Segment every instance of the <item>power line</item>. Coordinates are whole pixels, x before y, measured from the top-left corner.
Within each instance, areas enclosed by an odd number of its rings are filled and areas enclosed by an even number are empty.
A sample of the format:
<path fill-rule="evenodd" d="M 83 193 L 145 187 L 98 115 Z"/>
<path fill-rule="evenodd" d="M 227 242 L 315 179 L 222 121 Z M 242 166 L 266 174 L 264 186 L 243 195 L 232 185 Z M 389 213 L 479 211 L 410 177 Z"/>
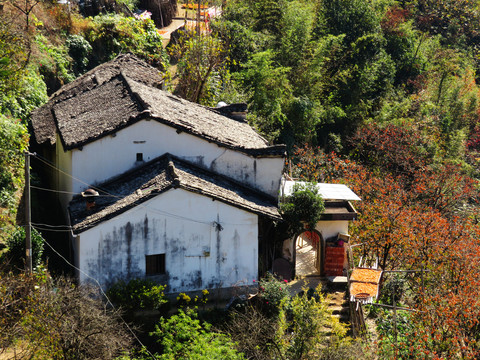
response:
<path fill-rule="evenodd" d="M 33 222 L 30 224 L 37 226 L 42 226 L 56 228 L 66 228 L 70 229 L 73 228 L 69 225 L 53 225 L 41 223 L 33 223 Z"/>
<path fill-rule="evenodd" d="M 56 250 L 45 240 L 44 241 L 51 250 L 61 258 L 70 266 L 84 275 L 95 282 L 99 288 L 100 292 L 105 298 L 110 306 L 114 309 L 116 309 L 115 307 L 103 289 L 99 281 L 84 271 L 74 265 L 70 262 L 62 255 Z M 154 356 L 146 347 L 137 336 L 120 314 L 119 315 L 120 318 L 129 331 L 140 345 L 144 348 L 153 360 L 157 359 Z"/>
<path fill-rule="evenodd" d="M 51 162 L 37 154 L 33 154 L 37 159 L 51 167 L 55 170 L 62 173 L 75 180 L 85 185 L 89 188 L 91 188 L 100 192 L 102 192 L 112 196 L 115 197 L 122 198 L 115 195 L 111 194 L 110 194 L 104 190 L 96 187 L 93 185 L 86 182 L 81 179 L 80 179 L 61 169 Z"/>
<path fill-rule="evenodd" d="M 120 200 L 125 198 L 124 197 L 112 194 L 108 192 L 103 189 L 96 187 L 74 176 L 59 168 L 48 160 L 35 153 L 36 154 L 32 154 L 41 161 L 54 169 L 75 180 L 80 182 L 88 187 L 96 190 L 107 195 L 99 195 L 102 196 L 110 196 Z M 175 214 L 165 211 L 153 208 L 145 204 L 134 201 L 135 206 L 139 206 L 162 215 L 181 220 L 184 220 L 207 225 L 211 225 L 214 221 L 207 221 L 199 220 Z M 69 194 L 78 195 L 78 193 L 57 190 L 37 187 L 37 189 L 60 193 L 65 193 Z M 230 223 L 223 222 L 221 223 L 225 225 L 244 226 L 251 226 L 251 223 Z"/>
<path fill-rule="evenodd" d="M 32 225 L 35 229 L 40 230 L 44 232 L 59 232 L 70 233 L 71 231 L 72 230 L 63 229 L 59 229 L 43 228 L 38 226 L 34 226 Z"/>
<path fill-rule="evenodd" d="M 57 190 L 54 189 L 41 187 L 31 185 L 33 186 L 30 187 L 39 190 L 57 193 L 62 193 L 74 195 L 80 195 L 80 193 L 76 192 L 71 192 L 67 191 Z M 97 195 L 100 197 L 111 197 L 122 198 L 120 197 L 115 195 L 111 195 L 107 194 L 108 195 Z M 92 187 L 91 185 L 90 187 Z"/>
<path fill-rule="evenodd" d="M 52 189 L 39 187 L 37 186 L 31 185 L 31 188 L 34 189 L 39 190 L 52 192 L 57 193 L 63 193 L 67 194 L 78 195 L 79 193 L 74 192 L 64 191 Z"/>

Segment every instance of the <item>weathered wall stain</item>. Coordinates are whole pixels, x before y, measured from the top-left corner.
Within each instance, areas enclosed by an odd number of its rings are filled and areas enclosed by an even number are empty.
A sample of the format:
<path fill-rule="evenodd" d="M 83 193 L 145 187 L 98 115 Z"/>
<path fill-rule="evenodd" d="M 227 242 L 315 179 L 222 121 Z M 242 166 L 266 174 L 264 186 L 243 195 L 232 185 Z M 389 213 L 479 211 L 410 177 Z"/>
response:
<path fill-rule="evenodd" d="M 236 264 L 240 264 L 240 260 L 238 256 L 239 252 L 239 245 L 240 237 L 238 232 L 235 228 L 233 239 L 233 246 L 234 252 L 233 250 L 234 262 Z M 238 279 L 239 277 L 238 266 L 235 266 L 235 278 Z"/>
<path fill-rule="evenodd" d="M 143 234 L 145 240 L 146 239 L 148 238 L 148 217 L 146 213 L 145 217 L 143 229 L 144 230 Z"/>
<path fill-rule="evenodd" d="M 125 234 L 127 249 L 126 270 L 127 268 L 127 278 L 131 278 L 132 257 L 132 248 L 131 250 L 132 242 L 132 230 L 133 232 L 132 226 L 130 222 L 127 222 L 126 226 L 125 227 Z"/>
<path fill-rule="evenodd" d="M 147 213 L 144 207 L 137 208 L 127 215 L 108 221 L 80 235 L 80 243 L 86 246 L 82 248 L 83 268 L 104 284 L 110 285 L 114 281 L 120 279 L 146 278 L 145 255 L 165 254 L 166 274 L 154 274 L 146 277 L 167 285 L 167 292 L 177 292 L 229 286 L 233 286 L 242 278 L 255 279 L 257 275 L 257 216 L 199 195 L 192 195 L 183 190 L 175 190 L 175 195 L 163 202 L 149 204 L 149 208 L 164 209 L 173 212 L 173 207 L 203 209 L 201 213 L 184 210 L 181 214 L 181 219 L 177 216 L 166 216 L 156 211 Z M 187 217 L 194 218 L 202 216 L 210 220 L 198 221 L 183 221 Z M 164 194 L 153 199 L 167 198 Z M 254 250 L 252 259 L 252 246 Z"/>

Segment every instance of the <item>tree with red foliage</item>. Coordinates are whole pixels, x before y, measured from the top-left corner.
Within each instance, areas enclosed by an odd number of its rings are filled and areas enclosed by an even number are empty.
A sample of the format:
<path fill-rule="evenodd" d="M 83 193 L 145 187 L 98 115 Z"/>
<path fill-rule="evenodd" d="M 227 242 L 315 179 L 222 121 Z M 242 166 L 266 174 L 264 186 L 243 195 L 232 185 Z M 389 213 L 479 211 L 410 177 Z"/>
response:
<path fill-rule="evenodd" d="M 401 149 L 409 139 L 400 137 L 405 143 L 398 143 L 399 153 L 389 155 L 394 163 L 390 164 L 378 157 L 373 171 L 358 163 L 342 159 L 334 154 L 323 154 L 321 150 L 305 147 L 297 150 L 293 173 L 305 179 L 345 183 L 362 198 L 362 202 L 355 204 L 360 217 L 352 226 L 353 241 L 365 244 L 365 256 L 372 259 L 379 258 L 382 269 L 425 269 L 423 276 L 410 277 L 408 281 L 415 294 L 407 305 L 420 310 L 411 317 L 415 331 L 405 335 L 397 345 L 397 353 L 408 354 L 414 358 L 435 359 L 450 359 L 455 358 L 472 359 L 480 357 L 480 341 L 478 334 L 480 327 L 480 299 L 477 292 L 480 287 L 480 227 L 475 218 L 458 211 L 460 204 L 470 202 L 477 197 L 476 182 L 461 172 L 460 167 L 450 164 L 434 166 L 418 166 L 425 163 L 418 160 L 408 163 L 408 155 L 413 149 Z M 396 147 L 392 140 L 383 140 L 367 131 L 365 136 L 374 141 L 362 143 L 363 155 L 376 152 L 377 146 L 380 153 Z M 405 169 L 409 175 L 406 182 Z"/>
<path fill-rule="evenodd" d="M 434 153 L 430 149 L 428 142 L 422 135 L 420 130 L 411 124 L 404 124 L 400 125 L 390 124 L 382 125 L 375 123 L 368 123 L 357 130 L 349 139 L 352 158 L 363 164 L 367 165 L 374 170 L 391 174 L 397 177 L 401 177 L 405 179 L 410 179 L 418 172 L 424 169 L 426 165 L 432 161 Z"/>

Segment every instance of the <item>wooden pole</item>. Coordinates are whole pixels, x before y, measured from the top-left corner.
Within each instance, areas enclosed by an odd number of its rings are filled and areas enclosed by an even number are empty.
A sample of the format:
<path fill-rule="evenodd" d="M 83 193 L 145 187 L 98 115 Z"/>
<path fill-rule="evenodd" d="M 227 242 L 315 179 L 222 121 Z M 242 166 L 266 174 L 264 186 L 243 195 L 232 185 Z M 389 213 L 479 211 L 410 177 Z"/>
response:
<path fill-rule="evenodd" d="M 395 351 L 395 355 L 396 357 L 397 349 L 397 312 L 395 294 L 396 290 L 394 287 L 393 298 L 393 309 L 394 327 L 394 337 Z"/>
<path fill-rule="evenodd" d="M 196 26 L 197 36 L 200 37 L 200 10 L 201 0 L 198 0 L 197 3 L 197 19 Z"/>
<path fill-rule="evenodd" d="M 31 217 L 30 184 L 30 154 L 27 150 L 25 153 L 25 222 L 26 222 L 25 226 L 26 256 L 26 260 L 25 264 L 27 273 L 31 274 L 33 270 L 32 261 L 32 254 L 31 231 Z"/>
<path fill-rule="evenodd" d="M 187 26 L 188 11 L 189 3 L 189 2 L 190 1 L 186 0 L 185 11 L 185 30 Z"/>
<path fill-rule="evenodd" d="M 425 291 L 424 284 L 424 269 L 422 265 L 421 272 L 421 293 L 422 291 L 421 298 L 422 302 L 421 307 L 422 310 L 424 310 L 424 302 L 425 297 L 424 292 Z"/>

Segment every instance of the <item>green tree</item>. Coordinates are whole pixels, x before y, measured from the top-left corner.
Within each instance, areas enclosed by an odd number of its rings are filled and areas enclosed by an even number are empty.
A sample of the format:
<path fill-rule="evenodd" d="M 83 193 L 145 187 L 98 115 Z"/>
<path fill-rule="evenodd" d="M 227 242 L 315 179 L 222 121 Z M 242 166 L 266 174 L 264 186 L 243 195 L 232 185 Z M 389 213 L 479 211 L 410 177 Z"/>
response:
<path fill-rule="evenodd" d="M 292 98 L 292 91 L 288 77 L 289 69 L 275 64 L 273 51 L 270 50 L 254 54 L 250 60 L 245 64 L 242 71 L 236 74 L 236 78 L 243 86 L 249 98 L 250 107 L 255 114 L 251 118 L 252 123 L 269 139 L 274 141 L 278 140 L 285 123 L 287 119 L 285 114 L 285 110 Z"/>
<path fill-rule="evenodd" d="M 171 56 L 178 60 L 176 77 L 178 77 L 178 83 L 174 92 L 191 101 L 199 103 L 207 103 L 211 100 L 214 89 L 214 79 L 216 76 L 222 78 L 228 73 L 227 66 L 228 60 L 222 40 L 213 35 L 199 35 L 194 32 L 183 31 L 176 43 L 170 47 L 169 52 Z"/>
<path fill-rule="evenodd" d="M 168 360 L 187 359 L 192 360 L 229 359 L 227 360 L 244 359 L 244 355 L 235 350 L 235 345 L 231 340 L 229 336 L 213 331 L 210 324 L 205 322 L 201 323 L 195 311 L 190 308 L 185 311 L 179 309 L 178 314 L 172 316 L 168 319 L 162 318 L 151 334 L 158 343 L 162 346 L 163 354 L 158 358 Z"/>
<path fill-rule="evenodd" d="M 377 32 L 380 27 L 381 10 L 373 6 L 374 1 L 350 0 L 326 0 L 322 2 L 322 10 L 325 14 L 326 24 L 330 34 L 336 35 L 345 34 L 346 36 L 345 41 L 347 45 L 366 35 Z"/>
<path fill-rule="evenodd" d="M 315 4 L 297 0 L 286 3 L 283 16 L 279 21 L 281 31 L 280 36 L 280 46 L 278 50 L 278 58 L 280 63 L 284 66 L 294 69 L 300 64 L 304 57 L 308 52 L 308 46 L 311 40 L 315 20 Z"/>
<path fill-rule="evenodd" d="M 18 227 L 9 237 L 6 244 L 8 249 L 2 256 L 4 262 L 8 263 L 10 267 L 23 270 L 25 268 L 26 246 L 26 233 L 24 227 Z M 41 234 L 34 228 L 31 229 L 32 255 L 32 264 L 34 268 L 40 265 L 42 261 L 42 257 L 44 249 L 44 240 Z"/>
<path fill-rule="evenodd" d="M 317 223 L 320 219 L 324 210 L 324 202 L 315 184 L 311 183 L 306 183 L 304 184 L 296 184 L 293 186 L 292 195 L 288 196 L 280 205 L 280 211 L 285 222 L 286 222 L 288 234 L 292 236 L 298 234 L 306 228 L 311 229 L 315 229 Z"/>

